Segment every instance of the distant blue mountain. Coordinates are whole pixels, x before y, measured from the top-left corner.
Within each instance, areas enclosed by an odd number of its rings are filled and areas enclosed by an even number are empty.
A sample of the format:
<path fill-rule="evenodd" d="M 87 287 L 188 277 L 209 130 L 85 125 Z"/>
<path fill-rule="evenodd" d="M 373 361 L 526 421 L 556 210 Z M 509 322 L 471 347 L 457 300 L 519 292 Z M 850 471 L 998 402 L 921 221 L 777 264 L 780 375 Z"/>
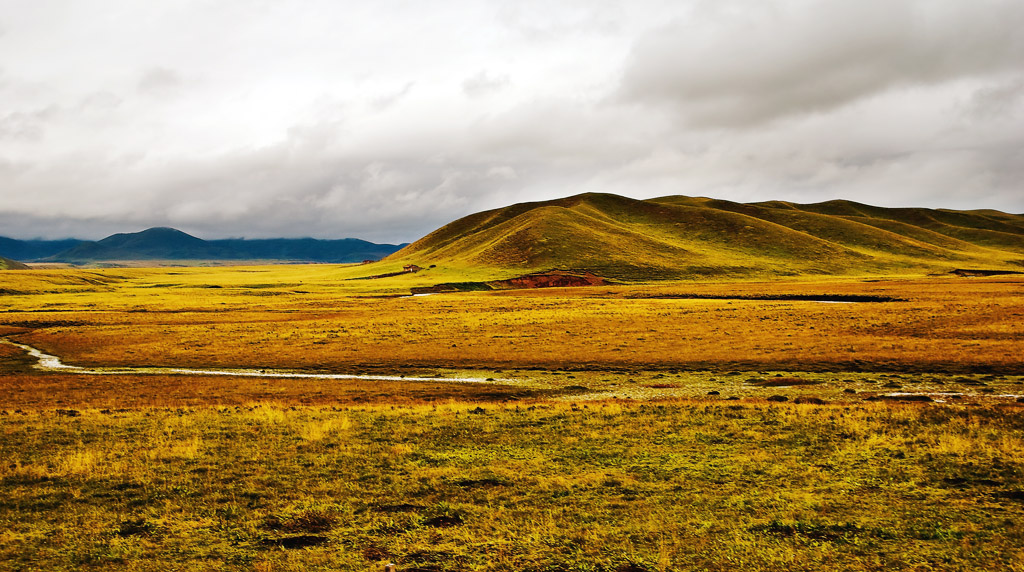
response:
<path fill-rule="evenodd" d="M 19 261 L 37 261 L 54 255 L 74 247 L 84 241 L 75 239 L 53 240 L 18 240 L 4 237 L 0 237 L 0 256 Z"/>
<path fill-rule="evenodd" d="M 0 255 L 23 261 L 44 261 L 78 263 L 96 261 L 129 260 L 262 260 L 343 263 L 382 258 L 400 249 L 405 245 L 379 244 L 357 239 L 324 240 L 308 238 L 296 239 L 243 239 L 203 240 L 173 228 L 157 227 L 134 233 L 119 233 L 97 241 L 20 241 L 0 237 Z"/>

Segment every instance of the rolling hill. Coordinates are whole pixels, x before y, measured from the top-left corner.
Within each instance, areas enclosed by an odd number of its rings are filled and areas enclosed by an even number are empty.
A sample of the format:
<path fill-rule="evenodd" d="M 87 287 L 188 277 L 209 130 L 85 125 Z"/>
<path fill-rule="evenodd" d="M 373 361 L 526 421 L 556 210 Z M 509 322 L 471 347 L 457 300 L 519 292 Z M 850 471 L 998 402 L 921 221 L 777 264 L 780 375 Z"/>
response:
<path fill-rule="evenodd" d="M 639 200 L 608 194 L 584 194 L 556 200 L 521 204 L 473 214 L 448 224 L 390 256 L 387 261 L 467 268 L 493 268 L 496 276 L 550 269 L 589 271 L 604 276 L 623 279 L 861 274 L 946 271 L 968 267 L 1024 270 L 1024 216 L 992 211 L 960 211 L 918 208 L 880 208 L 844 200 L 805 205 L 778 201 L 745 204 L 713 199 L 676 196 Z"/>
<path fill-rule="evenodd" d="M 4 257 L 0 257 L 0 270 L 21 270 L 30 269 L 27 265 Z"/>
<path fill-rule="evenodd" d="M 217 258 L 208 246 L 203 240 L 172 228 L 152 228 L 136 233 L 121 233 L 113 235 L 96 242 L 84 242 L 72 248 L 51 257 L 53 261 L 71 262 L 99 260 L 168 259 Z"/>
<path fill-rule="evenodd" d="M 23 258 L 29 260 L 76 263 L 127 260 L 273 260 L 342 263 L 382 258 L 398 250 L 403 245 L 378 244 L 357 239 L 321 240 L 308 238 L 300 239 L 239 239 L 203 240 L 175 229 L 160 227 L 133 233 L 116 234 L 98 241 L 56 241 L 70 243 L 61 251 L 38 257 L 27 256 Z M 19 241 L 3 239 L 10 242 L 10 251 L 17 251 Z"/>

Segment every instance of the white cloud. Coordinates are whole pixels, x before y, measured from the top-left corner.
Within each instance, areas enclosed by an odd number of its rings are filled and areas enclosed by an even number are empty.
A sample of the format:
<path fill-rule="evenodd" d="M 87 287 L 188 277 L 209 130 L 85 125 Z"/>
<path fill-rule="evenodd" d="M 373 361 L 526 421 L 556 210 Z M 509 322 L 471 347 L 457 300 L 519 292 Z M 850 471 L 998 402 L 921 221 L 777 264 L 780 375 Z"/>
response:
<path fill-rule="evenodd" d="M 375 111 L 384 111 L 394 106 L 411 93 L 415 85 L 415 82 L 407 82 L 401 89 L 387 94 L 378 96 L 372 99 L 371 106 Z"/>
<path fill-rule="evenodd" d="M 482 71 L 462 81 L 462 89 L 465 94 L 470 97 L 479 97 L 489 95 L 500 91 L 510 85 L 510 78 L 506 75 L 491 75 L 486 71 Z"/>
<path fill-rule="evenodd" d="M 185 82 L 178 72 L 162 67 L 155 67 L 145 71 L 138 83 L 138 88 L 139 92 L 149 95 L 164 96 L 173 95 L 182 85 Z"/>

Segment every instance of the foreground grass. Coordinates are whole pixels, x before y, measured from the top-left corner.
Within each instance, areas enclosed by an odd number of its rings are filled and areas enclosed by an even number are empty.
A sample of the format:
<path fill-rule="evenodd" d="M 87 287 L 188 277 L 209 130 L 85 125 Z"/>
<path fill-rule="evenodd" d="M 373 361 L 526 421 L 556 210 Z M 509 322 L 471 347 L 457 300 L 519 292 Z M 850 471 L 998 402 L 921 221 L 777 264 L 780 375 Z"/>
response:
<path fill-rule="evenodd" d="M 1024 519 L 1024 413 L 1021 407 L 1024 280 L 931 278 L 796 280 L 789 282 L 676 283 L 397 298 L 411 287 L 443 281 L 443 268 L 379 281 L 347 281 L 369 270 L 365 267 L 296 266 L 218 269 L 128 269 L 17 273 L 0 284 L 0 334 L 35 345 L 74 364 L 248 367 L 443 376 L 474 368 L 495 384 L 331 382 L 160 375 L 93 376 L 36 372 L 21 349 L 0 344 L 0 570 L 104 569 L 375 570 L 393 560 L 402 572 L 446 570 L 570 571 L 765 570 L 1024 570 L 1021 544 Z M 866 304 L 826 304 L 771 296 L 821 294 L 884 296 L 894 301 Z M 930 393 L 947 404 L 910 405 L 871 401 L 889 392 Z"/>
<path fill-rule="evenodd" d="M 872 403 L 824 406 L 713 401 L 609 402 L 579 404 L 548 402 L 343 407 L 254 405 L 250 406 L 82 411 L 27 410 L 0 415 L 0 569 L 99 569 L 372 570 L 391 560 L 402 570 L 876 570 L 905 569 L 1024 570 L 1020 545 L 1024 537 L 1024 412 L 1018 407 L 913 406 Z"/>

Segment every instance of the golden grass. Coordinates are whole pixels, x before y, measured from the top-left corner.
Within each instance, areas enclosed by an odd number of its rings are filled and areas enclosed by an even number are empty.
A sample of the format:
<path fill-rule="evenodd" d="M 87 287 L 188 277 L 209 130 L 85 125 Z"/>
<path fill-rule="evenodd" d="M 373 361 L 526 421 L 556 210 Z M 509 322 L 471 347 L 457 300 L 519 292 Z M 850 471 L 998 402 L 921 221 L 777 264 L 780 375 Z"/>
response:
<path fill-rule="evenodd" d="M 638 284 L 608 287 L 393 297 L 411 287 L 453 280 L 450 268 L 381 280 L 345 281 L 368 272 L 361 266 L 254 267 L 31 271 L 1 275 L 0 332 L 83 366 L 152 365 L 298 369 L 445 376 L 472 368 L 495 383 L 416 382 L 118 374 L 107 376 L 36 372 L 18 347 L 0 347 L 0 569 L 80 569 L 377 570 L 395 560 L 400 570 L 595 571 L 906 569 L 1022 570 L 1024 421 L 1012 395 L 1024 393 L 1024 280 L 920 277 Z M 893 390 L 963 393 L 964 399 L 944 405 L 896 405 L 863 400 Z M 781 295 L 850 294 L 899 298 L 905 301 L 851 305 L 749 298 Z M 824 397 L 828 405 L 775 404 L 765 397 Z M 693 296 L 732 296 L 740 299 L 689 299 Z"/>
<path fill-rule="evenodd" d="M 73 408 L 110 409 L 148 407 L 246 406 L 256 403 L 299 405 L 353 405 L 385 402 L 397 405 L 443 403 L 455 399 L 466 402 L 531 399 L 553 396 L 554 392 L 538 387 L 464 383 L 338 380 L 324 381 L 304 379 L 258 379 L 239 377 L 182 375 L 115 375 L 107 376 L 54 373 L 40 373 L 30 371 L 22 373 L 0 373 L 1 410 Z"/>
<path fill-rule="evenodd" d="M 682 400 L 615 402 L 484 405 L 461 403 L 411 407 L 363 406 L 342 411 L 319 407 L 261 405 L 173 410 L 86 411 L 71 420 L 43 410 L 0 417 L 0 449 L 6 460 L 0 468 L 1 567 L 29 569 L 106 569 L 159 570 L 172 568 L 369 570 L 396 561 L 401 569 L 445 570 L 646 572 L 684 570 L 831 570 L 933 569 L 1022 570 L 1021 444 L 1024 428 L 1020 408 L 860 405 L 808 406 Z M 327 428 L 318 438 L 310 439 L 312 427 Z"/>
<path fill-rule="evenodd" d="M 799 205 L 778 202 L 749 205 L 706 199 L 671 197 L 641 201 L 613 195 L 590 193 L 538 203 L 523 203 L 467 216 L 439 229 L 387 258 L 388 262 L 422 262 L 504 270 L 585 269 L 610 277 L 639 280 L 706 276 L 733 277 L 925 272 L 965 267 L 1019 268 L 1024 252 L 1024 220 L 1018 215 L 914 209 L 887 209 L 840 202 L 821 205 Z"/>
<path fill-rule="evenodd" d="M 443 294 L 417 298 L 387 297 L 432 280 L 418 274 L 378 281 L 344 281 L 362 267 L 285 266 L 281 267 L 21 272 L 7 286 L 27 293 L 0 297 L 0 331 L 62 357 L 69 363 L 90 366 L 139 365 L 308 368 L 323 369 L 436 367 L 655 368 L 680 368 L 825 370 L 988 371 L 1008 373 L 1024 371 L 1020 348 L 1024 338 L 1024 279 L 938 277 L 670 283 L 570 289 Z M 828 304 L 806 301 L 674 299 L 673 296 L 750 296 L 779 295 L 848 294 L 895 297 L 904 301 L 855 304 Z"/>

